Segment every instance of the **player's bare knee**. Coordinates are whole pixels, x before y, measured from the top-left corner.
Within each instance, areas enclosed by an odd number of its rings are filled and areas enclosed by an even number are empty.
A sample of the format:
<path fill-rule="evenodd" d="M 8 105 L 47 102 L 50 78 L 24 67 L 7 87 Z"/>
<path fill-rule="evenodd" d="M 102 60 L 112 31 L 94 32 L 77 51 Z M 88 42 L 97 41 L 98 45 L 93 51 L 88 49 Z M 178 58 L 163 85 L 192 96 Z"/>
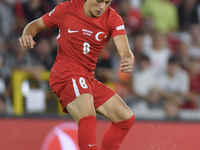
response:
<path fill-rule="evenodd" d="M 133 115 L 132 111 L 129 110 L 127 113 L 126 117 L 129 119 L 130 118 L 134 116 L 134 113 Z"/>
<path fill-rule="evenodd" d="M 82 117 L 91 116 L 95 116 L 96 118 L 96 112 L 94 108 L 92 107 L 90 108 L 88 108 L 88 110 L 82 113 L 81 116 Z"/>
<path fill-rule="evenodd" d="M 95 116 L 96 118 L 96 112 L 94 106 L 92 106 L 88 105 L 87 107 L 83 108 L 77 107 L 77 106 L 73 104 L 68 104 L 66 108 L 70 115 L 74 118 L 76 122 L 79 122 L 80 119 L 84 117 L 91 116 Z"/>
<path fill-rule="evenodd" d="M 132 118 L 134 114 L 132 112 L 128 107 L 126 110 L 122 110 L 123 113 L 118 114 L 118 116 L 120 120 L 121 121 L 126 120 Z"/>
<path fill-rule="evenodd" d="M 76 120 L 75 118 L 77 125 L 81 119 L 85 117 L 92 116 L 96 117 L 96 113 L 94 109 L 94 111 L 92 110 L 90 111 L 80 113 L 80 114 L 77 118 Z"/>

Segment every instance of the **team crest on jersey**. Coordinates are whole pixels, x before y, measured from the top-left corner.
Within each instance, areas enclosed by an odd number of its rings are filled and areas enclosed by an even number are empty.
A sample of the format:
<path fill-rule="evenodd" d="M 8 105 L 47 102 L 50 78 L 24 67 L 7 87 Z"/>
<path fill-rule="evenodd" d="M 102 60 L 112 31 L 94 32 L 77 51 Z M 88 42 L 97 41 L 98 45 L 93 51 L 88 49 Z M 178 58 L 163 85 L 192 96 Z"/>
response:
<path fill-rule="evenodd" d="M 49 16 L 53 15 L 51 14 L 55 11 L 55 7 L 52 11 L 51 9 L 51 13 L 50 11 Z"/>
<path fill-rule="evenodd" d="M 106 38 L 107 38 L 107 34 L 106 36 L 104 32 L 99 32 L 95 35 L 95 39 L 98 41 L 101 41 Z"/>

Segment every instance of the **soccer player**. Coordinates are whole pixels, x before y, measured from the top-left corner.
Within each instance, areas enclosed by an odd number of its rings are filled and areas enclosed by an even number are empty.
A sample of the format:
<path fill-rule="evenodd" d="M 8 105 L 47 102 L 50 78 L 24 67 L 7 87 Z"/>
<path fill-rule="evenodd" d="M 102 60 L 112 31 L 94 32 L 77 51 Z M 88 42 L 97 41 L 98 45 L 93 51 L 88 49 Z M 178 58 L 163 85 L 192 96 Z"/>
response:
<path fill-rule="evenodd" d="M 24 29 L 23 34 L 19 39 L 22 48 L 33 48 L 36 43 L 34 42 L 33 38 L 37 33 L 49 28 L 59 28 L 59 33 L 57 39 L 59 44 L 57 52 L 57 56 L 51 71 L 49 79 L 49 84 L 51 89 L 60 99 L 60 103 L 64 112 L 68 112 L 78 124 L 78 137 L 79 145 L 81 150 L 98 150 L 95 132 L 97 124 L 96 113 L 99 113 L 107 118 L 112 122 L 104 136 L 101 145 L 100 150 L 118 150 L 122 141 L 134 123 L 135 117 L 130 110 L 119 96 L 107 86 L 101 83 L 94 78 L 94 72 L 98 56 L 103 48 L 109 40 L 112 37 L 119 53 L 121 60 L 119 65 L 121 66 L 121 72 L 130 73 L 132 70 L 134 58 L 129 46 L 123 22 L 119 15 L 110 7 L 111 0 L 73 0 L 58 4 L 51 12 L 50 12 L 28 24 Z"/>

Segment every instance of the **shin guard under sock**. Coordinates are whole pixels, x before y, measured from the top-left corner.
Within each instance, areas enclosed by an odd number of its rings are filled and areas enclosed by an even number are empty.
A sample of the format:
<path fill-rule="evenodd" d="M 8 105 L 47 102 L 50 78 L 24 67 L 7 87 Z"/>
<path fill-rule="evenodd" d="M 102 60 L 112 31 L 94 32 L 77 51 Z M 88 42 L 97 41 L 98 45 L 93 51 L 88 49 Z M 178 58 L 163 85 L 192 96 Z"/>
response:
<path fill-rule="evenodd" d="M 107 130 L 104 136 L 102 141 L 100 150 L 118 150 L 120 148 L 120 144 L 121 144 L 124 138 L 131 128 L 135 120 L 135 116 L 133 115 L 131 118 L 123 121 L 112 123 Z"/>
<path fill-rule="evenodd" d="M 86 116 L 88 117 L 83 117 L 83 118 L 79 120 L 78 129 L 78 138 L 79 146 L 81 150 L 98 150 L 98 147 L 96 143 L 96 131 L 97 121 L 96 117 L 92 116 Z"/>

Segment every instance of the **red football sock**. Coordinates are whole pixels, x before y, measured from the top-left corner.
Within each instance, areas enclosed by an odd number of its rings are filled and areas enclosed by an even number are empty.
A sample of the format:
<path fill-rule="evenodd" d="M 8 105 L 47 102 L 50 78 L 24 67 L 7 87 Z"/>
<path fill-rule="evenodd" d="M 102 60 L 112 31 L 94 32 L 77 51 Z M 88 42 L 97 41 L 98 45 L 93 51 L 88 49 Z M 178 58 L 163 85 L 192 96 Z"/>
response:
<path fill-rule="evenodd" d="M 120 148 L 120 144 L 121 144 L 124 138 L 131 128 L 135 120 L 135 116 L 133 115 L 134 116 L 129 119 L 123 121 L 112 123 L 107 130 L 104 136 L 102 141 L 100 150 L 118 150 Z"/>
<path fill-rule="evenodd" d="M 79 146 L 81 150 L 98 150 L 98 147 L 96 143 L 96 131 L 97 121 L 96 117 L 92 116 L 88 116 L 86 117 L 82 117 L 84 118 L 80 119 L 78 126 L 79 127 L 78 130 L 78 136 Z"/>

